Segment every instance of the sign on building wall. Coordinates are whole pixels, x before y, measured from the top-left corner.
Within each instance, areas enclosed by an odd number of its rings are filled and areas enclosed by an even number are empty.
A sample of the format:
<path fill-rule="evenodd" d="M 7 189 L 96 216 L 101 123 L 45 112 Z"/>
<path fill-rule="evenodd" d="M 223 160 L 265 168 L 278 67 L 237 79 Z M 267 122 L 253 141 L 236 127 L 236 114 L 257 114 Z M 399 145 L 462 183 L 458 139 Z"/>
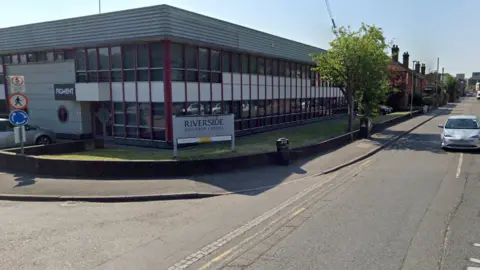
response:
<path fill-rule="evenodd" d="M 233 114 L 227 114 L 225 115 L 207 115 L 185 116 L 173 116 L 173 130 L 174 152 L 174 156 L 177 157 L 178 153 L 177 145 L 180 144 L 216 142 L 223 141 L 232 141 L 232 152 L 235 148 L 235 139 L 234 116 Z"/>
<path fill-rule="evenodd" d="M 472 77 L 480 77 L 480 72 L 472 72 Z"/>
<path fill-rule="evenodd" d="M 10 76 L 7 76 L 7 80 L 9 89 L 10 89 L 10 93 L 25 93 L 26 90 L 25 85 L 25 81 L 24 76 L 21 76 L 14 75 Z"/>
<path fill-rule="evenodd" d="M 55 100 L 67 100 L 74 101 L 76 100 L 75 85 L 76 84 L 54 84 L 54 92 Z"/>
<path fill-rule="evenodd" d="M 456 74 L 456 78 L 459 80 L 464 80 L 465 78 L 465 74 L 464 74 L 458 73 L 460 74 Z"/>

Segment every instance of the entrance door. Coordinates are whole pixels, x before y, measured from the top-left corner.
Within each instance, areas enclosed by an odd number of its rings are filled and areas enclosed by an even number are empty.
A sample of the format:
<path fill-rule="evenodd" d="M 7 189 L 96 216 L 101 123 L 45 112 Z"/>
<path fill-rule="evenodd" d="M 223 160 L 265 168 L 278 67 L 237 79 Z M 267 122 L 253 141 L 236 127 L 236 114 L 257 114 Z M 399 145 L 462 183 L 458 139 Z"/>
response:
<path fill-rule="evenodd" d="M 112 103 L 108 102 L 92 102 L 91 111 L 92 116 L 94 125 L 93 126 L 94 131 L 93 132 L 95 138 L 103 138 L 104 134 L 103 125 L 100 121 L 97 115 L 97 114 L 100 110 L 101 109 L 107 109 L 111 116 L 111 108 L 110 104 Z M 106 138 L 104 139 L 111 139 L 112 135 L 112 120 L 113 122 L 112 115 L 106 125 Z"/>

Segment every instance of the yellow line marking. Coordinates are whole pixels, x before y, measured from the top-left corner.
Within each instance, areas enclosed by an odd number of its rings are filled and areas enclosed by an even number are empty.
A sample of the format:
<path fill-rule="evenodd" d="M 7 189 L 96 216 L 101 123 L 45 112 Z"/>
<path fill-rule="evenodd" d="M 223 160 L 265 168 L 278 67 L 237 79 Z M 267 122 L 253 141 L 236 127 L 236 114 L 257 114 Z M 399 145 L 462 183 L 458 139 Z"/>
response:
<path fill-rule="evenodd" d="M 293 217 L 299 214 L 305 210 L 306 208 L 304 208 L 304 207 L 299 209 L 290 216 Z"/>
<path fill-rule="evenodd" d="M 233 249 L 234 248 L 230 249 L 221 254 L 213 259 L 209 262 L 200 268 L 199 270 L 203 270 L 208 268 L 212 263 L 219 261 L 223 258 L 230 254 L 233 250 Z"/>

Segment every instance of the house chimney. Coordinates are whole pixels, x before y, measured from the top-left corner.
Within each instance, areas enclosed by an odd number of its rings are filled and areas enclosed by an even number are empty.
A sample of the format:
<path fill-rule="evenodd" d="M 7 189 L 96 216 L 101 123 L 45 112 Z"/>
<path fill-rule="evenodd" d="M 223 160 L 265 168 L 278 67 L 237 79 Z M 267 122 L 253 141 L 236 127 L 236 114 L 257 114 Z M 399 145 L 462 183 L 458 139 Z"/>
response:
<path fill-rule="evenodd" d="M 398 62 L 399 48 L 397 45 L 393 45 L 391 50 L 392 52 L 392 59 L 394 62 Z"/>
<path fill-rule="evenodd" d="M 421 74 L 424 75 L 425 75 L 426 69 L 426 67 L 424 63 L 422 63 L 421 68 Z"/>
<path fill-rule="evenodd" d="M 419 62 L 416 62 L 415 67 L 415 72 L 420 73 L 420 68 L 421 66 Z"/>
<path fill-rule="evenodd" d="M 403 67 L 407 69 L 409 68 L 409 56 L 408 52 L 405 52 L 403 55 Z"/>

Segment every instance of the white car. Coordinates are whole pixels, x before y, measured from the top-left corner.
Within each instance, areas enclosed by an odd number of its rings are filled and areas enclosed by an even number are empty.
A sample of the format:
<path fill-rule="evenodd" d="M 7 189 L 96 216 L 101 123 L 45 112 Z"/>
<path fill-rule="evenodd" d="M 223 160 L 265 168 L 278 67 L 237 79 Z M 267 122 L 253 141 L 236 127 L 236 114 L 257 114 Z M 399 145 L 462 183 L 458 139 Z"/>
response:
<path fill-rule="evenodd" d="M 441 148 L 460 149 L 480 149 L 480 127 L 477 116 L 469 115 L 457 115 L 455 116 L 450 116 L 444 125 L 439 125 L 439 127 L 443 129 L 441 136 Z"/>

